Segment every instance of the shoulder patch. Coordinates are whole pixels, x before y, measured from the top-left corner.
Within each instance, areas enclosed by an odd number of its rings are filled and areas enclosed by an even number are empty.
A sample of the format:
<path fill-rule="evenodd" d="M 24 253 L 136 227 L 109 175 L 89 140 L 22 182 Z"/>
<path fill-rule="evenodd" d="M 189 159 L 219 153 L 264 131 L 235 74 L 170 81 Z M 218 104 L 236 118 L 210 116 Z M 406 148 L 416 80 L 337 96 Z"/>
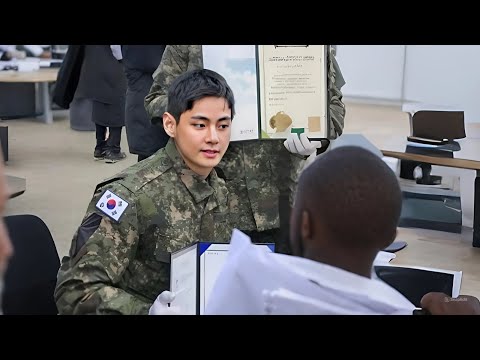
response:
<path fill-rule="evenodd" d="M 129 205 L 127 201 L 124 200 L 109 190 L 106 190 L 102 196 L 96 204 L 96 208 L 117 222 L 119 222 L 120 218 Z"/>

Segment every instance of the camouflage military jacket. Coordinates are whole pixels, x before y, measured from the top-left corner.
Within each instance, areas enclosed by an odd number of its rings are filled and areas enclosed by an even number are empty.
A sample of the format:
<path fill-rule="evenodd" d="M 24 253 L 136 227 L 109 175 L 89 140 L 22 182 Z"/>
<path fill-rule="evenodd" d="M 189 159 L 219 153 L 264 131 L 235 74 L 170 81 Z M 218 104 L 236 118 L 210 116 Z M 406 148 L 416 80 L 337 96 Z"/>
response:
<path fill-rule="evenodd" d="M 163 54 L 161 62 L 157 69 L 153 75 L 154 80 L 149 93 L 145 98 L 144 104 L 147 113 L 150 117 L 153 124 L 158 124 L 162 125 L 162 118 L 163 114 L 166 110 L 167 104 L 167 90 L 169 86 L 174 80 L 178 76 L 188 71 L 203 68 L 202 45 L 167 45 Z"/>
<path fill-rule="evenodd" d="M 228 194 L 229 215 L 231 226 L 246 231 L 262 231 L 279 228 L 280 224 L 279 213 L 279 196 L 284 195 L 291 199 L 289 203 L 293 204 L 293 196 L 299 175 L 304 164 L 304 159 L 291 154 L 283 145 L 283 139 L 273 139 L 271 140 L 258 140 L 231 142 L 227 151 L 218 166 L 219 170 L 225 178 Z"/>
<path fill-rule="evenodd" d="M 232 233 L 227 221 L 227 192 L 224 181 L 213 171 L 205 181 L 187 168 L 171 139 L 165 148 L 160 150 L 152 157 L 134 165 L 112 179 L 98 185 L 83 221 L 73 239 L 69 256 L 64 258 L 58 276 L 55 298 L 60 314 L 146 314 L 154 299 L 163 291 L 169 288 L 170 253 L 186 246 L 197 240 L 208 241 L 228 242 Z M 117 222 L 111 215 L 111 200 L 106 202 L 107 209 L 102 205 L 108 190 L 115 197 L 118 210 L 119 202 L 124 208 Z"/>
<path fill-rule="evenodd" d="M 305 163 L 295 155 L 290 154 L 283 146 L 283 141 L 276 140 L 254 141 L 231 142 L 229 147 L 218 167 L 223 171 L 229 193 L 230 226 L 246 231 L 252 230 L 261 231 L 279 228 L 279 194 L 286 194 L 293 204 L 294 191 L 297 177 Z M 176 77 L 187 71 L 203 68 L 202 45 L 167 45 L 162 60 L 154 74 L 154 81 L 149 94 L 145 97 L 145 108 L 153 123 L 161 126 L 161 120 L 167 106 L 167 89 Z M 345 110 L 340 89 L 344 82 L 334 55 L 330 52 L 328 61 L 328 89 L 331 119 L 330 130 L 330 138 L 335 138 L 343 132 Z"/>

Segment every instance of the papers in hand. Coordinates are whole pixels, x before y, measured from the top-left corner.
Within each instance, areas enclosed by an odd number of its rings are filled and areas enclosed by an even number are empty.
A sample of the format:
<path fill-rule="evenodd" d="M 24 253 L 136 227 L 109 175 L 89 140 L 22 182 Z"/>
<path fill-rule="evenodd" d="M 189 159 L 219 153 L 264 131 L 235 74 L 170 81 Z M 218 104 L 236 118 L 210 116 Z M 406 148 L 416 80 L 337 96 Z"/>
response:
<path fill-rule="evenodd" d="M 175 294 L 175 298 L 171 304 L 180 308 L 182 313 L 186 315 L 203 314 L 207 302 L 215 282 L 224 265 L 229 255 L 229 251 L 236 247 L 243 246 L 245 238 L 250 242 L 248 236 L 239 231 L 234 229 L 230 245 L 225 243 L 198 242 L 171 254 L 170 285 L 170 290 Z M 254 246 L 262 251 L 270 253 L 274 251 L 274 244 L 257 244 Z"/>

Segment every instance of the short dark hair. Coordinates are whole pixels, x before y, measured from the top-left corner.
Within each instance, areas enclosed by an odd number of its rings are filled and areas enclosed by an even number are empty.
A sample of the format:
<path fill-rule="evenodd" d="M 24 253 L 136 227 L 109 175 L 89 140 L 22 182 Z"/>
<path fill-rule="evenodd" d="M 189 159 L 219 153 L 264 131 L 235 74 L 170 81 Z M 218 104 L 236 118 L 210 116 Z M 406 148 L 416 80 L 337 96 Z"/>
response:
<path fill-rule="evenodd" d="M 302 172 L 299 180 L 297 198 L 299 209 L 309 211 L 313 222 L 321 222 L 328 230 L 334 240 L 349 246 L 363 246 L 371 248 L 394 239 L 400 216 L 402 204 L 401 190 L 396 175 L 381 158 L 369 151 L 355 146 L 344 146 L 330 151 L 315 161 Z"/>
<path fill-rule="evenodd" d="M 199 69 L 186 72 L 176 78 L 170 86 L 168 90 L 168 101 L 167 110 L 175 119 L 178 124 L 181 114 L 193 108 L 194 102 L 206 97 L 212 97 L 225 98 L 231 110 L 231 117 L 233 121 L 235 111 L 234 107 L 235 103 L 233 92 L 224 78 L 219 74 L 211 70 L 205 69 Z"/>

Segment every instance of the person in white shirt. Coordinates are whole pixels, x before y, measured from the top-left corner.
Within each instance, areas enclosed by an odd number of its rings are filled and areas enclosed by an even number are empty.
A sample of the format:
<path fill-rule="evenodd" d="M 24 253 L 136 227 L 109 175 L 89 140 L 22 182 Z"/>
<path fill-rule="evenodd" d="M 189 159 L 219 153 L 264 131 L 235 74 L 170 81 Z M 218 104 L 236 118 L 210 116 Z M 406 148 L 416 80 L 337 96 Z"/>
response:
<path fill-rule="evenodd" d="M 301 173 L 291 218 L 290 240 L 294 256 L 267 252 L 252 243 L 248 237 L 238 230 L 234 230 L 228 257 L 207 300 L 205 315 L 411 315 L 416 307 L 396 290 L 377 278 L 373 270 L 373 265 L 381 262 L 384 254 L 381 250 L 391 244 L 396 237 L 402 202 L 401 191 L 395 174 L 381 158 L 366 149 L 353 146 L 344 146 L 330 151 L 315 160 Z M 475 297 L 460 295 L 465 301 L 446 306 L 444 294 L 426 294 L 421 306 L 433 314 L 480 314 L 479 300 Z M 183 314 L 181 308 L 166 305 L 174 300 L 175 294 L 166 291 L 157 298 L 148 314 L 157 315 Z"/>
<path fill-rule="evenodd" d="M 300 176 L 291 221 L 290 242 L 294 256 L 265 253 L 244 239 L 232 243 L 228 260 L 222 270 L 210 295 L 205 314 L 411 314 L 416 307 L 396 290 L 373 276 L 373 264 L 379 252 L 393 242 L 396 236 L 402 201 L 401 192 L 395 173 L 377 156 L 361 147 L 345 146 L 330 151 L 307 167 Z"/>

